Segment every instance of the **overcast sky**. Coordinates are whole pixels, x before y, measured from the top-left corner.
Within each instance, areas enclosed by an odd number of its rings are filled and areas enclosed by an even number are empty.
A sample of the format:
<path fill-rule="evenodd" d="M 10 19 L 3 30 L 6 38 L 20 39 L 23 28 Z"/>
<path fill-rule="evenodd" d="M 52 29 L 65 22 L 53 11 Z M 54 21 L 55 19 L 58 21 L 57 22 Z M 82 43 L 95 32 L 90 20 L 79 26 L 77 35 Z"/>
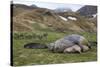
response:
<path fill-rule="evenodd" d="M 72 4 L 60 3 L 54 3 L 44 2 L 40 2 L 28 1 L 13 1 L 13 3 L 22 4 L 30 5 L 34 4 L 38 6 L 39 7 L 47 8 L 51 9 L 62 8 L 69 8 L 73 10 L 74 11 L 75 11 L 82 7 L 83 5 L 76 4 Z"/>

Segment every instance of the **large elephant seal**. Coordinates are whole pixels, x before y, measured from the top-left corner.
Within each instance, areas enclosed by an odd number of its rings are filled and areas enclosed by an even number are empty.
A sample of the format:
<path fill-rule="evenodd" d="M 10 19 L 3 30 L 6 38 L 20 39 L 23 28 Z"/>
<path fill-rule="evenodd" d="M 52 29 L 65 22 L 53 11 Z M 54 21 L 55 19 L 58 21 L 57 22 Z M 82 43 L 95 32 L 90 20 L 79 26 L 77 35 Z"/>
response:
<path fill-rule="evenodd" d="M 48 49 L 54 52 L 65 52 L 63 53 L 70 52 L 77 52 L 78 50 L 79 54 L 81 52 L 87 51 L 90 47 L 91 49 L 89 42 L 88 44 L 88 40 L 84 37 L 80 35 L 74 34 L 66 36 L 65 37 L 58 40 L 53 43 L 51 43 L 48 45 Z M 68 51 L 69 49 L 70 51 Z M 70 49 L 71 49 L 72 50 L 70 50 Z M 74 50 L 73 51 L 73 49 L 74 49 Z"/>

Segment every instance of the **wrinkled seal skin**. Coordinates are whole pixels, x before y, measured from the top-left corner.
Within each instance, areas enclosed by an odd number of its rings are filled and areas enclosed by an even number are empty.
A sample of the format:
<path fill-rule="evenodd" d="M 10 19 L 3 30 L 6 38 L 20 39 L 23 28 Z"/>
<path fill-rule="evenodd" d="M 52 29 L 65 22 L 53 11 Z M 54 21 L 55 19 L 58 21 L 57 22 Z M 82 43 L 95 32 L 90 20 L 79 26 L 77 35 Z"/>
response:
<path fill-rule="evenodd" d="M 80 52 L 88 51 L 90 47 L 90 44 L 88 42 L 83 36 L 75 34 L 73 34 L 71 35 L 65 36 L 65 37 L 58 40 L 53 43 L 51 43 L 48 45 L 48 49 L 54 52 L 65 52 L 63 53 L 70 52 L 77 52 L 82 53 Z"/>
<path fill-rule="evenodd" d="M 66 39 L 72 42 L 73 42 L 73 43 L 78 45 L 82 48 L 81 44 L 82 45 L 85 45 L 89 47 L 90 49 L 91 47 L 87 39 L 84 37 L 80 35 L 75 34 L 71 34 L 73 35 L 70 35 L 63 38 Z"/>

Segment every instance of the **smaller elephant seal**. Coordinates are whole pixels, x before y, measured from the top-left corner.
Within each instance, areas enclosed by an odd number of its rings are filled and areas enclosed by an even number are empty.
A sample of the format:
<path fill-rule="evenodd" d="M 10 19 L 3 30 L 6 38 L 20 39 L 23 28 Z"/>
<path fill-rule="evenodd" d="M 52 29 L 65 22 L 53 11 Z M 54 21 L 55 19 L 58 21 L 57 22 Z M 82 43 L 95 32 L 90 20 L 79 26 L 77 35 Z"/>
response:
<path fill-rule="evenodd" d="M 73 45 L 73 46 L 65 49 L 64 52 L 65 53 L 82 53 L 80 46 L 76 45 Z M 83 52 L 90 50 L 89 49 L 87 46 L 83 45 L 82 44 L 83 50 Z"/>
<path fill-rule="evenodd" d="M 73 46 L 65 49 L 64 52 L 65 53 L 81 53 L 81 48 L 77 45 L 73 45 Z"/>

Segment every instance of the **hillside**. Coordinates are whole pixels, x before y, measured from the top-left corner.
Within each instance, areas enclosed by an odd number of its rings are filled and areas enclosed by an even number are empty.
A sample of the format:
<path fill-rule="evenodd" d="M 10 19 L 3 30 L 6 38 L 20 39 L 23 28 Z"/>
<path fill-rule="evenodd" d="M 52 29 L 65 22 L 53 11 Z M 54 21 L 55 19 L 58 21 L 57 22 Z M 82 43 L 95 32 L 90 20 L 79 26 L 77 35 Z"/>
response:
<path fill-rule="evenodd" d="M 13 15 L 12 19 L 13 17 L 13 31 L 19 31 L 17 32 L 21 31 L 19 32 L 24 31 L 33 31 L 31 32 L 38 31 L 54 31 L 65 32 L 69 31 L 82 32 L 86 31 L 87 32 L 96 32 L 96 22 L 93 22 L 87 18 L 81 16 L 80 14 L 72 12 L 64 12 L 56 13 L 52 10 L 46 8 L 42 8 L 29 6 L 23 5 L 21 3 L 21 7 L 20 4 L 14 4 L 13 6 Z M 14 6 L 16 6 L 18 7 L 14 7 Z"/>

